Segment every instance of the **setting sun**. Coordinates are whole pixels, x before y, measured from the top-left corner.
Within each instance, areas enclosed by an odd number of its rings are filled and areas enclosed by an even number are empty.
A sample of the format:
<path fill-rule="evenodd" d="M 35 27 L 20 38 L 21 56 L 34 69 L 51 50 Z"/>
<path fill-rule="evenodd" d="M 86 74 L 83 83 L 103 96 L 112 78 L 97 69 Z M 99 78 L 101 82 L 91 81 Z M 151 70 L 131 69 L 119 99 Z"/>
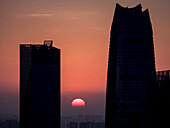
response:
<path fill-rule="evenodd" d="M 85 101 L 79 98 L 77 98 L 72 101 L 72 106 L 81 106 L 81 107 L 85 106 Z"/>

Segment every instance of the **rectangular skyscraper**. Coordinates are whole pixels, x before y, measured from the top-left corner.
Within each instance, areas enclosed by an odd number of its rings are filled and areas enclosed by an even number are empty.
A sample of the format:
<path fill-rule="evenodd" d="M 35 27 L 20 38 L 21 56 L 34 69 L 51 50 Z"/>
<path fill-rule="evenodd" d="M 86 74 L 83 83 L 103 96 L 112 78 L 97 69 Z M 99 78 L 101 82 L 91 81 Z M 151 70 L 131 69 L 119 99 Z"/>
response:
<path fill-rule="evenodd" d="M 49 40 L 45 41 L 43 45 L 23 44 L 20 45 L 20 128 L 60 128 L 60 49 L 56 48 L 52 46 L 53 41 Z"/>
<path fill-rule="evenodd" d="M 147 122 L 149 92 L 153 86 L 155 77 L 155 60 L 154 55 L 153 36 L 151 23 L 148 10 L 142 11 L 142 8 L 140 4 L 133 8 L 126 8 L 122 7 L 117 3 L 115 11 L 111 30 L 110 41 L 109 57 L 108 68 L 107 80 L 106 109 L 106 128 L 146 128 Z"/>

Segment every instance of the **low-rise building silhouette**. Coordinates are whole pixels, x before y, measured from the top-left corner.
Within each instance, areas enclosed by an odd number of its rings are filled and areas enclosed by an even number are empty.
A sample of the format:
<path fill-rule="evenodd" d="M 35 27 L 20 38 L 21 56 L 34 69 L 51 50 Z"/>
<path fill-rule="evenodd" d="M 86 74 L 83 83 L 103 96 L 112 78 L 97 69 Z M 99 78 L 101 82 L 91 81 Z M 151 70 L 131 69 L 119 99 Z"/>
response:
<path fill-rule="evenodd" d="M 8 120 L 0 121 L 0 128 L 19 128 L 19 122 L 18 121 L 14 119 L 12 119 Z"/>
<path fill-rule="evenodd" d="M 67 124 L 67 128 L 78 128 L 78 123 L 76 122 L 70 122 Z"/>
<path fill-rule="evenodd" d="M 70 122 L 67 124 L 67 128 L 105 128 L 105 123 L 103 122 L 93 122 L 89 121 L 91 122 L 87 121 L 88 122 L 85 121 L 83 122 Z"/>
<path fill-rule="evenodd" d="M 0 120 L 0 128 L 4 128 L 4 122 Z"/>
<path fill-rule="evenodd" d="M 79 124 L 79 128 L 105 128 L 105 126 L 104 122 L 80 122 Z"/>
<path fill-rule="evenodd" d="M 152 96 L 150 102 L 151 103 L 150 110 L 151 114 L 150 115 L 150 127 L 159 127 L 166 128 L 170 127 L 169 121 L 170 109 L 170 70 L 167 70 L 163 71 L 157 71 L 156 74 L 156 84 L 152 91 Z"/>

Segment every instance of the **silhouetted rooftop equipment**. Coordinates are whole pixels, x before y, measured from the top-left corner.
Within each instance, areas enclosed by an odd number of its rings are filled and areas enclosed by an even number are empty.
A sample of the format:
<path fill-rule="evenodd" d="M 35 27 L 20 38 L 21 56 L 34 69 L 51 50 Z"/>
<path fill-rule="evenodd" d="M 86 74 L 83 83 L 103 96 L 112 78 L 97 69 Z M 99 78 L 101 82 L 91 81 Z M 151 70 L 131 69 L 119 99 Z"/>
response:
<path fill-rule="evenodd" d="M 53 42 L 53 40 L 44 40 L 44 45 L 50 47 L 52 46 Z"/>

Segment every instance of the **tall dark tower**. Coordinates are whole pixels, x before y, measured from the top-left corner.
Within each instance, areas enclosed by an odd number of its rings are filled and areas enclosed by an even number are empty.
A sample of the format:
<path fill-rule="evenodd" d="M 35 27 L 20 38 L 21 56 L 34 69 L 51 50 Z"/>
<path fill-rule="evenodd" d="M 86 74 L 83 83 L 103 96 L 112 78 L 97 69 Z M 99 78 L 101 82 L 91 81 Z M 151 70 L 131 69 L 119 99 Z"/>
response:
<path fill-rule="evenodd" d="M 58 49 L 52 46 L 53 41 L 49 40 L 45 41 L 44 40 L 44 45 L 22 44 L 20 46 L 20 128 L 60 128 L 60 49 Z"/>
<path fill-rule="evenodd" d="M 147 122 L 147 117 L 149 93 L 154 83 L 155 73 L 155 62 L 154 55 L 153 36 L 151 23 L 148 10 L 142 11 L 141 3 L 133 8 L 127 8 L 122 7 L 118 4 L 116 4 L 116 7 L 113 20 L 110 37 L 109 61 L 108 62 L 107 86 L 106 99 L 106 128 L 146 128 Z"/>

